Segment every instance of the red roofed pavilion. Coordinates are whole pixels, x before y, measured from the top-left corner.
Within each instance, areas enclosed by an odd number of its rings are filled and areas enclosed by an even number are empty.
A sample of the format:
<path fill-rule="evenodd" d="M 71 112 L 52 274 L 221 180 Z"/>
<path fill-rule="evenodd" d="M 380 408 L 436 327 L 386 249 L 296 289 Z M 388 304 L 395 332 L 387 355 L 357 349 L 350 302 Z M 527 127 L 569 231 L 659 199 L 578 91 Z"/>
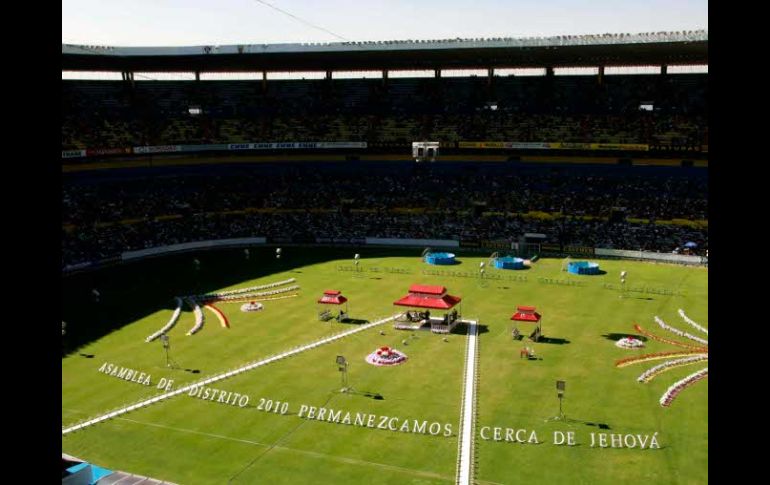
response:
<path fill-rule="evenodd" d="M 348 301 L 347 298 L 342 295 L 340 291 L 336 290 L 325 290 L 323 295 L 318 301 L 318 303 L 323 304 L 329 304 L 340 305 Z"/>
<path fill-rule="evenodd" d="M 542 316 L 534 310 L 537 309 L 533 306 L 517 306 L 517 311 L 511 318 L 511 320 L 531 323 L 535 323 L 537 326 L 535 332 L 530 336 L 534 341 L 538 341 L 542 335 L 542 326 L 541 322 Z"/>
<path fill-rule="evenodd" d="M 431 330 L 435 333 L 449 333 L 459 321 L 457 312 L 446 313 L 443 318 L 430 317 L 429 309 L 445 310 L 451 309 L 461 301 L 460 297 L 449 295 L 446 288 L 442 286 L 412 285 L 409 289 L 409 293 L 392 304 L 414 308 L 428 309 L 425 313 L 415 312 L 407 312 L 405 316 L 409 322 L 418 322 L 422 324 L 417 326 L 397 323 L 395 328 L 408 329 L 419 328 L 423 324 L 430 323 Z"/>
<path fill-rule="evenodd" d="M 341 309 L 339 316 L 336 318 L 340 321 L 347 318 L 348 310 L 347 301 L 349 300 L 337 290 L 325 290 L 322 297 L 317 302 L 318 304 L 333 305 L 340 305 L 345 304 L 345 308 L 344 313 Z M 333 318 L 331 311 L 327 309 L 319 311 L 319 320 L 325 321 Z"/>

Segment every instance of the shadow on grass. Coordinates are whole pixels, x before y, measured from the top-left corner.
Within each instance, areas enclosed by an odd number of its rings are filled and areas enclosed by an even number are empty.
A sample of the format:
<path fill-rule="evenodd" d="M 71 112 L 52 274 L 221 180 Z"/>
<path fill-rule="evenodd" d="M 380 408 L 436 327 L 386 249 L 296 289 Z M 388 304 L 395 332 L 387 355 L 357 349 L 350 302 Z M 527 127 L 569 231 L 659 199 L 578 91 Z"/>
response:
<path fill-rule="evenodd" d="M 427 266 L 433 268 L 440 268 L 446 266 L 456 266 L 462 264 L 462 262 L 456 259 L 451 262 L 438 264 L 436 264 L 426 263 Z"/>
<path fill-rule="evenodd" d="M 451 334 L 458 334 L 467 335 L 468 331 L 468 325 L 464 323 L 460 323 L 450 331 Z M 483 324 L 477 324 L 477 330 L 478 334 L 488 333 L 489 331 L 488 326 Z"/>
<path fill-rule="evenodd" d="M 352 249 L 364 258 L 421 256 L 419 250 L 395 248 L 319 248 L 309 251 L 305 248 L 283 246 L 282 260 L 276 260 L 273 246 L 250 247 L 251 259 L 244 260 L 242 249 L 200 251 L 147 259 L 75 274 L 62 275 L 62 320 L 67 323 L 67 337 L 64 343 L 63 356 L 75 353 L 91 342 L 160 310 L 173 311 L 176 306 L 173 297 L 212 292 L 244 282 L 278 273 L 301 273 L 303 267 L 329 261 L 349 258 Z M 91 292 L 95 288 L 101 293 L 101 303 L 95 303 Z M 166 322 L 167 317 L 160 317 L 156 328 L 161 328 Z M 200 260 L 200 269 L 194 270 L 193 259 Z M 182 311 L 190 311 L 185 304 Z"/>
<path fill-rule="evenodd" d="M 560 345 L 572 343 L 567 339 L 550 337 L 541 336 L 539 340 L 538 339 L 538 343 L 555 344 Z"/>
<path fill-rule="evenodd" d="M 370 322 L 369 320 L 361 319 L 355 319 L 347 318 L 337 323 L 346 324 L 359 325 L 366 324 Z"/>
<path fill-rule="evenodd" d="M 639 340 L 644 342 L 649 341 L 647 337 L 640 335 L 633 334 L 627 333 L 611 333 L 609 334 L 603 334 L 602 337 L 615 342 L 627 337 L 632 337 Z"/>
<path fill-rule="evenodd" d="M 571 419 L 569 420 L 576 423 L 583 424 L 589 426 L 594 426 L 599 428 L 600 429 L 605 430 L 609 430 L 611 429 L 610 425 L 609 425 L 605 423 L 597 423 L 586 421 L 579 420 L 575 419 Z"/>
<path fill-rule="evenodd" d="M 374 400 L 386 400 L 381 394 L 369 391 L 358 391 L 354 389 L 351 389 L 347 391 L 348 394 L 357 395 L 373 399 Z"/>
<path fill-rule="evenodd" d="M 568 272 L 568 274 L 576 276 L 598 276 L 607 274 L 607 271 L 600 269 L 595 273 L 590 273 L 586 274 L 586 273 L 581 274 L 577 274 Z"/>

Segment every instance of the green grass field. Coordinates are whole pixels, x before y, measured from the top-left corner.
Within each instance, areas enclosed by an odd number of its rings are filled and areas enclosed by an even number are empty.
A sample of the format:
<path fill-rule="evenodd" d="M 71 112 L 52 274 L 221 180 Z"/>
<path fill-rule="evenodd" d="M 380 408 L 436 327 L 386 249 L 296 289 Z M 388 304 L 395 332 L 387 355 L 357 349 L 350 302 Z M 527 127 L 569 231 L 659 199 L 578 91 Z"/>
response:
<path fill-rule="evenodd" d="M 462 264 L 444 268 L 444 276 L 422 274 L 432 268 L 420 261 L 418 250 L 357 250 L 284 248 L 283 258 L 276 262 L 271 248 L 252 249 L 250 261 L 239 250 L 198 254 L 201 270 L 192 269 L 192 254 L 154 260 L 63 278 L 64 319 L 67 323 L 66 354 L 62 360 L 62 426 L 66 426 L 160 393 L 155 385 L 160 378 L 174 379 L 174 388 L 354 327 L 350 324 L 318 322 L 316 301 L 324 289 L 339 289 L 349 298 L 351 318 L 372 321 L 394 314 L 399 308 L 392 305 L 414 283 L 443 285 L 463 299 L 460 313 L 479 322 L 474 475 L 477 483 L 646 483 L 707 484 L 708 440 L 708 378 L 685 390 L 668 409 L 657 402 L 668 386 L 705 365 L 699 364 L 673 369 L 642 385 L 635 378 L 661 360 L 616 369 L 615 360 L 643 353 L 678 349 L 649 339 L 644 350 L 623 350 L 613 344 L 618 335 L 635 334 L 634 322 L 661 336 L 685 342 L 655 325 L 655 314 L 679 329 L 700 335 L 676 314 L 680 307 L 699 324 L 707 327 L 708 269 L 622 261 L 600 261 L 604 275 L 578 277 L 561 271 L 562 260 L 542 259 L 525 271 L 486 270 L 488 276 L 500 275 L 503 279 L 461 277 L 457 273 L 477 274 L 481 255 L 458 255 Z M 61 437 L 63 451 L 105 467 L 185 484 L 248 483 L 449 483 L 455 480 L 466 336 L 460 332 L 444 337 L 426 332 L 403 332 L 387 323 L 213 384 L 213 388 L 249 395 L 249 406 L 241 407 L 180 395 Z M 170 334 L 172 356 L 181 369 L 168 369 L 160 342 L 145 343 L 144 338 L 162 327 L 172 314 L 174 295 L 239 288 L 291 278 L 301 286 L 298 298 L 264 302 L 263 312 L 242 313 L 236 303 L 216 303 L 231 322 L 225 329 L 207 309 L 205 327 L 194 336 L 185 336 L 195 321 L 187 306 Z M 451 436 L 392 431 L 299 418 L 300 405 L 399 418 L 398 424 L 412 420 L 452 424 Z M 552 343 L 512 341 L 510 318 L 517 305 L 534 305 L 543 316 L 543 331 Z M 592 433 L 653 435 L 656 431 L 660 449 L 590 447 Z M 479 434 L 482 427 L 536 431 L 539 444 L 483 440 Z M 392 346 L 408 354 L 408 362 L 392 368 L 370 366 L 363 358 L 382 344 Z M 151 374 L 152 387 L 142 386 L 97 371 L 106 362 Z M 675 295 L 632 291 L 623 298 L 603 283 L 617 284 L 620 270 L 629 271 L 628 287 L 668 289 Z M 353 393 L 339 394 L 340 376 L 334 361 L 337 355 L 347 356 Z M 558 414 L 555 380 L 566 380 L 564 407 L 568 422 L 545 421 Z M 260 399 L 289 403 L 286 415 L 259 410 Z M 577 446 L 555 446 L 553 431 L 574 431 Z M 351 266 L 354 251 L 362 253 L 361 272 L 340 271 L 340 266 Z M 526 345 L 534 348 L 540 360 L 520 359 L 519 350 Z M 581 282 L 583 287 L 547 283 L 540 278 Z M 93 286 L 103 294 L 99 304 L 90 300 Z M 517 324 L 526 335 L 533 327 Z M 527 281 L 508 279 L 512 274 Z"/>

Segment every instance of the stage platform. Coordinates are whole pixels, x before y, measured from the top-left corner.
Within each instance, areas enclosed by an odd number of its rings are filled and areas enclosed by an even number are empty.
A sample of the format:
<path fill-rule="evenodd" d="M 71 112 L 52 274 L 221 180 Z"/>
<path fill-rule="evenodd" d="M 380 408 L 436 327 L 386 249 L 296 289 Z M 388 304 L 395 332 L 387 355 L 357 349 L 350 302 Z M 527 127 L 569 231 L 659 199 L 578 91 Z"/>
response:
<path fill-rule="evenodd" d="M 450 333 L 455 327 L 461 323 L 471 323 L 469 321 L 458 318 L 448 325 L 444 324 L 444 318 L 432 317 L 430 318 L 421 320 L 416 322 L 404 321 L 400 321 L 396 320 L 394 324 L 394 328 L 400 330 L 419 330 L 430 331 L 433 333 Z"/>

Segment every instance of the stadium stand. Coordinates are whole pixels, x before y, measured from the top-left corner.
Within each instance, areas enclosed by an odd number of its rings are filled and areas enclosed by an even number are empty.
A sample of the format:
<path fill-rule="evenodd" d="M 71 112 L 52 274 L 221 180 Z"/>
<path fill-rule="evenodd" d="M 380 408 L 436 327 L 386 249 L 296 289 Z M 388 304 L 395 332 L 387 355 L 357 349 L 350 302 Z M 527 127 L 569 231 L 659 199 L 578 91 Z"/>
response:
<path fill-rule="evenodd" d="M 543 233 L 548 244 L 671 252 L 690 242 L 688 251 L 700 254 L 708 251 L 707 218 L 708 74 L 666 74 L 669 64 L 708 64 L 708 33 L 700 31 L 615 36 L 562 36 L 555 38 L 428 41 L 307 45 L 185 47 L 166 52 L 165 48 L 114 48 L 62 45 L 62 70 L 121 71 L 122 81 L 62 80 L 62 157 L 64 165 L 137 160 L 174 160 L 141 148 L 191 146 L 181 165 L 197 156 L 195 146 L 207 144 L 220 162 L 229 160 L 229 143 L 358 142 L 360 151 L 325 150 L 352 161 L 366 154 L 365 162 L 301 162 L 314 148 L 291 152 L 271 148 L 263 151 L 259 164 L 213 165 L 198 170 L 182 166 L 66 173 L 63 189 L 63 266 L 119 256 L 124 251 L 200 240 L 253 236 L 298 243 L 360 240 L 365 237 L 437 238 L 465 241 L 513 241 L 527 233 Z M 442 154 L 451 154 L 465 161 L 419 167 L 386 155 L 408 153 L 415 140 L 439 141 Z M 581 162 L 579 157 L 605 155 L 613 166 L 479 162 L 480 155 L 495 154 L 512 161 L 545 154 L 554 162 Z M 199 81 L 202 72 L 236 72 L 256 70 L 263 79 L 247 81 Z M 152 80 L 139 72 L 194 70 L 193 81 Z M 657 66 L 657 74 L 604 75 L 605 68 L 632 65 Z M 321 79 L 270 80 L 269 73 L 283 71 L 316 71 L 325 70 Z M 332 71 L 379 70 L 381 79 L 337 79 Z M 576 65 L 597 66 L 595 75 L 554 75 L 554 68 Z M 541 76 L 497 75 L 495 69 L 528 67 L 543 66 Z M 441 77 L 441 69 L 484 68 L 488 76 Z M 432 77 L 387 77 L 393 69 L 434 70 Z M 657 159 L 670 167 L 639 167 L 630 158 Z M 559 144 L 559 150 L 502 146 L 506 144 Z M 467 146 L 480 141 L 498 146 Z"/>
<path fill-rule="evenodd" d="M 674 75 L 662 80 L 657 76 L 610 76 L 600 85 L 592 76 L 558 76 L 551 80 L 539 77 L 498 77 L 490 87 L 478 78 L 416 79 L 371 80 L 271 81 L 264 93 L 252 81 L 205 81 L 194 85 L 181 81 L 137 81 L 135 91 L 118 81 L 63 81 L 64 118 L 61 149 L 112 148 L 146 145 L 233 143 L 260 141 L 365 141 L 371 144 L 408 146 L 414 139 L 431 139 L 446 143 L 471 140 L 536 142 L 617 143 L 644 143 L 660 147 L 699 147 L 707 142 L 706 75 Z M 654 99 L 654 111 L 640 111 L 640 106 Z M 190 106 L 202 109 L 200 114 L 190 115 Z"/>

